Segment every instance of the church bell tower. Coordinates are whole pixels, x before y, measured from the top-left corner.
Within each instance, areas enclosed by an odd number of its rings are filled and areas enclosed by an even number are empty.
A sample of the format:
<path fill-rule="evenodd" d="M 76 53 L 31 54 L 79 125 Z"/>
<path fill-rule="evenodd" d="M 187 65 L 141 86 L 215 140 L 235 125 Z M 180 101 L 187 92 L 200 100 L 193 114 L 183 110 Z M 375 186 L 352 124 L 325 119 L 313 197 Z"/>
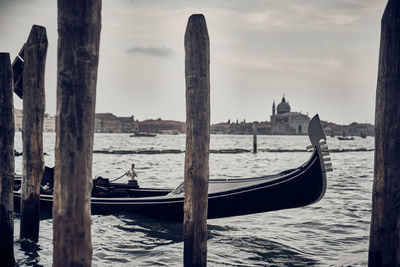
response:
<path fill-rule="evenodd" d="M 272 110 L 272 115 L 275 115 L 276 106 L 275 105 L 275 101 L 273 101 Z"/>

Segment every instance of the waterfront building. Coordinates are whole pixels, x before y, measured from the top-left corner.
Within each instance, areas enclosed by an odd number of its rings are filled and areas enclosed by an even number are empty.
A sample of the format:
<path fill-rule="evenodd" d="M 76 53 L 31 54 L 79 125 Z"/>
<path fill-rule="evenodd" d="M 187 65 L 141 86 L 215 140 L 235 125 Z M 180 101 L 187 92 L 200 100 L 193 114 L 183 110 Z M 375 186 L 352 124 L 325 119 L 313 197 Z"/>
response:
<path fill-rule="evenodd" d="M 95 118 L 95 132 L 110 133 L 126 133 L 141 132 L 172 134 L 185 133 L 186 129 L 186 124 L 183 122 L 168 120 L 160 120 L 162 119 L 153 120 L 135 121 L 134 116 L 126 117 L 118 117 L 111 113 L 96 113 Z"/>
<path fill-rule="evenodd" d="M 23 113 L 22 109 L 16 109 L 15 107 L 14 111 L 14 115 L 15 131 L 17 132 L 21 132 L 22 130 L 22 125 Z"/>
<path fill-rule="evenodd" d="M 328 122 L 322 121 L 322 125 L 325 131 L 326 135 L 334 137 L 335 136 L 364 136 L 362 137 L 369 136 L 374 136 L 374 125 L 372 125 L 368 123 L 358 123 L 354 122 L 348 125 L 340 125 L 330 122 Z"/>
<path fill-rule="evenodd" d="M 46 132 L 55 132 L 55 117 L 53 116 L 48 115 L 50 114 L 45 114 L 44 121 L 44 126 L 43 131 Z"/>
<path fill-rule="evenodd" d="M 154 133 L 158 133 L 162 134 L 163 133 L 168 134 L 185 133 L 186 131 L 186 124 L 183 122 L 176 121 L 170 120 L 161 120 L 160 118 L 156 120 L 146 120 L 138 122 L 137 123 L 137 132 Z"/>
<path fill-rule="evenodd" d="M 95 116 L 95 132 L 110 133 L 120 133 L 119 122 L 114 114 L 110 113 L 96 113 Z"/>
<path fill-rule="evenodd" d="M 55 117 L 48 114 L 45 114 L 44 116 L 44 120 L 43 131 L 46 132 L 55 132 Z M 22 131 L 23 115 L 23 110 L 21 109 L 16 109 L 15 107 L 14 112 L 14 116 L 15 130 L 16 132 L 20 132 Z"/>
<path fill-rule="evenodd" d="M 133 115 L 129 117 L 117 117 L 118 120 L 120 125 L 120 132 L 123 133 L 130 133 L 134 132 L 134 117 Z"/>
<path fill-rule="evenodd" d="M 307 115 L 300 112 L 291 112 L 291 108 L 288 101 L 287 102 L 285 96 L 283 96 L 282 101 L 275 107 L 275 100 L 272 105 L 271 126 L 271 134 L 308 134 L 308 125 L 310 119 Z"/>
<path fill-rule="evenodd" d="M 111 113 L 96 113 L 95 116 L 95 132 L 108 133 L 133 133 L 134 131 L 134 116 L 126 117 L 118 117 Z"/>
<path fill-rule="evenodd" d="M 226 123 L 220 123 L 212 125 L 211 125 L 210 129 L 210 133 L 213 134 L 230 134 L 231 132 L 231 127 L 230 122 Z"/>

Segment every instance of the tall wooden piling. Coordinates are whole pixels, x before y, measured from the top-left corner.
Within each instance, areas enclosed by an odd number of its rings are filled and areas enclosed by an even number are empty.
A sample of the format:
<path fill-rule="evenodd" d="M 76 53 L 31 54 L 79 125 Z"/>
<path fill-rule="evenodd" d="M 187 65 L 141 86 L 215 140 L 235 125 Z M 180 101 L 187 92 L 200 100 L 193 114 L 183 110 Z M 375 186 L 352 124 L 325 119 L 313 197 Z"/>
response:
<path fill-rule="evenodd" d="M 184 266 L 206 266 L 207 258 L 207 221 L 208 199 L 209 161 L 210 117 L 210 75 L 209 71 L 210 57 L 209 38 L 205 19 L 203 15 L 198 14 L 190 16 L 185 34 L 185 66 L 186 88 L 186 147 L 184 181 L 185 185 L 184 220 Z"/>
<path fill-rule="evenodd" d="M 13 90 L 12 88 L 13 76 L 11 65 L 10 57 L 9 53 L 0 53 L 0 144 L 2 144 L 0 151 L 0 234 L 1 238 L 0 247 L 0 261 L 3 266 L 14 266 L 14 262 L 13 235 L 14 231 L 13 218 L 13 194 L 14 172 L 14 136 L 15 132 L 14 125 Z"/>
<path fill-rule="evenodd" d="M 376 95 L 375 130 L 375 164 L 372 203 L 372 211 L 370 233 L 369 256 L 368 266 L 400 266 L 400 195 L 399 191 L 400 185 L 400 69 L 400 2 L 396 0 L 389 0 L 383 15 L 381 23 L 381 35 L 379 59 L 378 77 Z"/>
<path fill-rule="evenodd" d="M 252 127 L 253 133 L 253 153 L 257 153 L 257 128 L 255 124 L 253 124 L 253 129 Z"/>
<path fill-rule="evenodd" d="M 58 61 L 57 94 L 56 138 L 55 159 L 55 175 L 53 213 L 53 266 L 91 266 L 92 253 L 91 236 L 91 214 L 90 201 L 92 185 L 92 162 L 97 71 L 98 67 L 101 24 L 101 0 L 58 0 Z"/>
<path fill-rule="evenodd" d="M 21 217 L 20 238 L 27 238 L 37 243 L 39 236 L 39 218 L 40 204 L 39 200 L 41 179 L 44 171 L 43 140 L 43 130 L 45 106 L 45 66 L 48 44 L 46 30 L 43 26 L 34 25 L 32 28 L 26 44 L 24 55 L 23 94 L 23 123 L 22 128 L 23 150 L 23 167 L 21 199 Z"/>

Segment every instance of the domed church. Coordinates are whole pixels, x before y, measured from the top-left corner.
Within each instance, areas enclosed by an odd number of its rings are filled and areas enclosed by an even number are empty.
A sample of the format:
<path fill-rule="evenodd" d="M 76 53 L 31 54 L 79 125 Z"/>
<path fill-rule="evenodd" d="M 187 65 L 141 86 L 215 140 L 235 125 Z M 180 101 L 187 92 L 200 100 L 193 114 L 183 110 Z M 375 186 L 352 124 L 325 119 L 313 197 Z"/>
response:
<path fill-rule="evenodd" d="M 286 100 L 284 96 L 283 97 L 281 103 L 278 104 L 277 109 L 277 114 L 282 114 L 290 112 L 290 106 L 288 102 L 286 102 Z M 273 109 L 273 113 L 275 112 Z"/>
<path fill-rule="evenodd" d="M 299 112 L 291 112 L 291 108 L 288 101 L 286 99 L 284 95 L 281 102 L 275 107 L 275 101 L 273 101 L 272 110 L 271 120 L 272 128 L 272 134 L 307 134 L 308 125 L 310 118 L 306 115 Z"/>

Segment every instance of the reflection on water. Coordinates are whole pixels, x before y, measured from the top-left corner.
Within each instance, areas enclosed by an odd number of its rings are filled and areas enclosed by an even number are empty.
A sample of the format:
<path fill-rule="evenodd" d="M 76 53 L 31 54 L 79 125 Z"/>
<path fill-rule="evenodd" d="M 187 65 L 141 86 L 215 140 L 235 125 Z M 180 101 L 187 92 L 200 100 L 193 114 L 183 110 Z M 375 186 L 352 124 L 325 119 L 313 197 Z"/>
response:
<path fill-rule="evenodd" d="M 209 261 L 209 265 L 212 266 L 219 265 L 224 263 L 230 266 L 264 266 L 269 265 L 274 266 L 311 266 L 316 264 L 317 262 L 291 247 L 281 244 L 277 242 L 252 236 L 226 237 L 222 235 L 219 239 L 209 241 L 210 245 L 213 249 L 212 254 L 220 257 L 212 257 Z M 227 257 L 227 255 L 234 255 L 238 253 L 244 257 L 240 259 L 233 257 Z M 225 246 L 228 242 L 232 246 Z"/>
<path fill-rule="evenodd" d="M 334 171 L 328 174 L 328 189 L 323 199 L 318 203 L 302 208 L 208 221 L 208 266 L 215 266 L 361 266 L 366 265 L 367 261 L 373 168 L 373 138 L 357 139 L 344 143 L 332 138 L 328 138 L 328 144 L 330 148 L 347 152 L 331 154 Z M 135 215 L 123 214 L 116 216 L 92 216 L 93 266 L 182 266 L 183 248 L 182 223 L 162 222 Z M 308 144 L 307 136 L 258 136 L 259 153 L 217 154 L 210 154 L 210 178 L 262 176 L 299 166 L 311 155 L 303 150 Z M 93 176 L 118 177 L 127 170 L 132 162 L 136 163 L 140 186 L 146 187 L 174 187 L 183 181 L 184 154 L 126 154 L 122 155 L 106 154 L 94 154 Z M 15 214 L 15 254 L 18 266 L 52 266 L 52 225 L 51 214 L 42 214 L 41 218 L 39 243 L 35 244 L 25 240 L 18 240 L 19 232 L 19 216 Z M 129 135 L 117 134 L 95 134 L 95 149 L 101 150 L 146 149 L 164 150 L 169 149 L 184 150 L 185 135 L 171 136 L 159 135 L 151 140 L 144 138 L 129 138 Z M 211 140 L 211 149 L 249 149 L 252 145 L 252 136 L 218 136 L 212 135 Z M 54 163 L 54 133 L 45 133 L 45 163 L 51 167 Z M 21 135 L 16 134 L 16 150 L 21 151 Z M 22 157 L 17 157 L 16 162 L 16 171 L 20 173 Z"/>
<path fill-rule="evenodd" d="M 16 242 L 16 246 L 20 246 L 20 250 L 24 253 L 25 258 L 23 262 L 19 262 L 19 264 L 35 265 L 40 266 L 39 263 L 40 259 L 38 251 L 40 251 L 41 250 L 39 246 L 33 242 L 29 240 L 20 240 Z"/>

